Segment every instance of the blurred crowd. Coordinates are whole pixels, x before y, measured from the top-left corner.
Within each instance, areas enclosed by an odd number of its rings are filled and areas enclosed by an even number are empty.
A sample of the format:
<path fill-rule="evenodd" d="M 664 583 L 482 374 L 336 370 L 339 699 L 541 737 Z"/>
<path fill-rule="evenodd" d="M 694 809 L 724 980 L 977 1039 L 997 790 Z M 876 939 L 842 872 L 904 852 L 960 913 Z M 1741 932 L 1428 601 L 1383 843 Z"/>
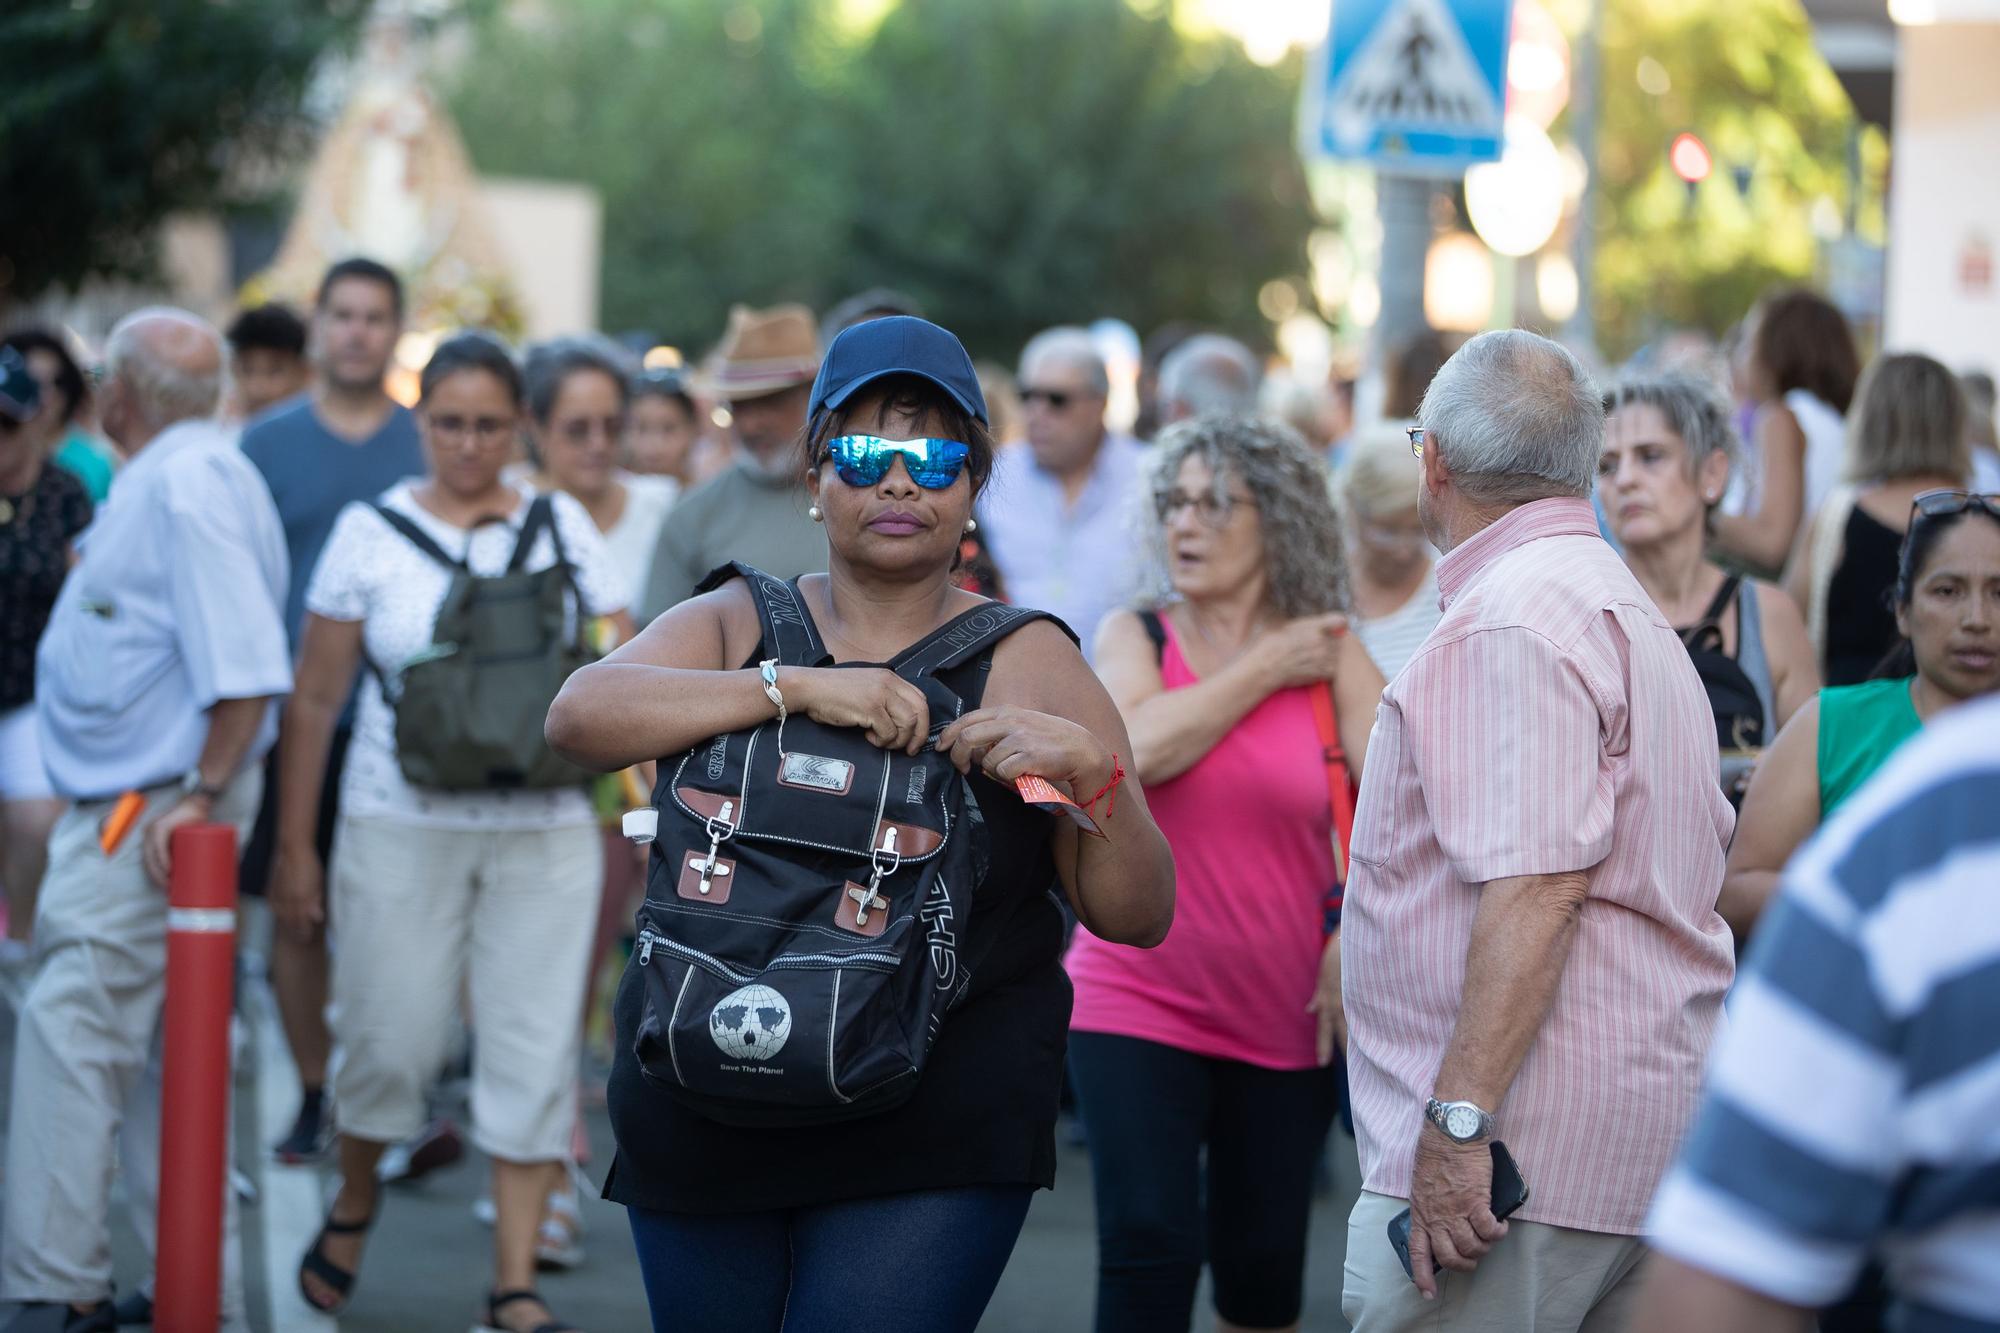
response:
<path fill-rule="evenodd" d="M 1130 735 L 1124 759 L 1177 863 L 1174 928 L 1151 950 L 1073 930 L 1067 1090 L 1091 1152 L 1100 1242 L 1099 1330 L 1185 1328 L 1206 1267 L 1222 1328 L 1296 1328 L 1312 1193 L 1330 1132 L 1358 1135 L 1364 1179 L 1350 1234 L 1346 1313 L 1359 1329 L 1417 1328 L 1436 1294 L 1485 1327 L 1748 1328 L 1817 1308 L 1824 1330 L 1880 1329 L 1900 1298 L 1920 1328 L 1987 1327 L 2000 1303 L 2000 1228 L 1990 1202 L 1995 1094 L 1993 888 L 2000 714 L 1969 702 L 2000 689 L 2000 459 L 1993 378 L 1892 349 L 1865 359 L 1842 313 L 1809 290 L 1762 298 L 1725 340 L 1669 336 L 1607 372 L 1527 333 L 1411 337 L 1371 366 L 1305 378 L 1224 332 L 1175 325 L 1143 341 L 1135 412 L 1115 412 L 1118 354 L 1084 324 L 1037 333 L 1010 364 L 976 364 L 993 459 L 949 560 L 953 587 L 1053 613 L 1076 635 Z M 652 787 L 645 768 L 546 782 L 496 762 L 467 780 L 399 706 L 475 579 L 502 579 L 552 615 L 570 669 L 626 645 L 734 560 L 786 581 L 828 569 L 829 538 L 805 485 L 815 377 L 843 332 L 925 313 L 899 292 L 867 291 L 831 310 L 738 307 L 706 356 L 665 367 L 594 331 L 515 347 L 479 331 L 442 337 L 408 406 L 389 392 L 405 303 L 390 269 L 358 258 L 331 267 L 308 310 L 246 308 L 222 331 L 181 310 L 139 310 L 93 349 L 62 328 L 18 327 L 0 338 L 0 854 L 7 928 L 0 976 L 20 1016 L 0 1239 L 0 1296 L 73 1331 L 149 1319 L 150 1284 L 110 1303 L 109 1181 L 150 1200 L 171 830 L 196 821 L 237 827 L 244 890 L 270 909 L 269 975 L 304 1096 L 277 1159 L 334 1171 L 325 1227 L 299 1268 L 305 1299 L 333 1311 L 364 1290 L 366 1234 L 391 1184 L 485 1153 L 495 1257 L 485 1327 L 554 1327 L 535 1274 L 586 1263 L 580 1198 L 596 1162 L 581 1108 L 601 1099 L 607 980 L 626 964 L 646 872 L 618 825 Z M 1485 1201 L 1496 1126 L 1531 1188 L 1513 1221 Z M 486 707 L 537 746 L 548 701 L 526 688 Z M 470 1125 L 437 1112 L 450 1079 L 470 1080 Z M 1401 1269 L 1381 1232 L 1414 1211 Z M 241 1275 L 230 1266 L 224 1314 L 242 1327 Z M 1710 1056 L 1725 992 L 1738 1016 Z"/>

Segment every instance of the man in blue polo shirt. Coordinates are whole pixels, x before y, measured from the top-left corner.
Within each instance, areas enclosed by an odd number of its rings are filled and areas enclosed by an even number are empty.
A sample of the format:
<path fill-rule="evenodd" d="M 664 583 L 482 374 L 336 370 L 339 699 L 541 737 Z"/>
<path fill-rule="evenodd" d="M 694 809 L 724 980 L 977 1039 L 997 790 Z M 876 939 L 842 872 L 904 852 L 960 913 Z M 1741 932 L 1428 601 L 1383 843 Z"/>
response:
<path fill-rule="evenodd" d="M 398 481 L 425 471 L 415 416 L 391 398 L 383 385 L 404 316 L 402 285 L 388 268 L 364 257 L 332 265 L 321 282 L 310 327 L 317 378 L 310 393 L 254 422 L 242 435 L 242 449 L 268 484 L 284 528 L 291 563 L 284 617 L 294 654 L 302 624 L 305 589 L 339 512 L 350 502 L 372 500 Z M 274 1149 L 281 1162 L 307 1161 L 325 1152 L 331 1126 L 323 1095 L 331 1044 L 325 1021 L 329 963 L 323 934 L 306 940 L 279 930 L 271 943 L 270 978 L 304 1094 L 294 1129 Z M 274 848 L 278 773 L 275 754 L 265 773 L 264 803 L 245 853 L 242 881 L 245 892 L 263 893 Z M 351 712 L 336 731 L 320 812 L 319 851 L 323 861 L 330 853 Z"/>

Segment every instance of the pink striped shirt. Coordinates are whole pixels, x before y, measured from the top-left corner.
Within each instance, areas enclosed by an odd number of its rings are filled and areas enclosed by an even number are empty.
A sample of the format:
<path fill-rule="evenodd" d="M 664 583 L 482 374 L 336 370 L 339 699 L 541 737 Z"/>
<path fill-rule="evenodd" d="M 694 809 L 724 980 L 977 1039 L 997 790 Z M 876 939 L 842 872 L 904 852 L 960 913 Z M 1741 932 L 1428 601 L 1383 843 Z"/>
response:
<path fill-rule="evenodd" d="M 1589 869 L 1589 891 L 1551 1011 L 1496 1113 L 1499 1130 L 1532 1189 L 1522 1219 L 1603 1233 L 1636 1234 L 1694 1110 L 1705 1058 L 1734 969 L 1731 933 L 1714 911 L 1734 816 L 1718 785 L 1715 731 L 1705 694 L 1681 642 L 1598 531 L 1588 502 L 1556 498 L 1519 507 L 1452 551 L 1437 566 L 1443 620 L 1382 698 L 1359 799 L 1343 923 L 1343 994 L 1351 1028 L 1350 1079 L 1365 1188 L 1406 1199 L 1422 1112 L 1458 1017 L 1479 885 L 1501 878 Z"/>

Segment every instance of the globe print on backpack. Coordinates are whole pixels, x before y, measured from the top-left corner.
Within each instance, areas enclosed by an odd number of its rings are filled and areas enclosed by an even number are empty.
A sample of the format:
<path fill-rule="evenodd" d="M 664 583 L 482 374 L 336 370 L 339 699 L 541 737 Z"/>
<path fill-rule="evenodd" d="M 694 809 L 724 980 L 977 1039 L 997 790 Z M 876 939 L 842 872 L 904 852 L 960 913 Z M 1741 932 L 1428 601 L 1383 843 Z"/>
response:
<path fill-rule="evenodd" d="M 732 992 L 715 1006 L 710 1019 L 711 1034 L 720 1049 L 739 1060 L 763 1061 L 776 1057 L 782 1050 L 791 1031 L 792 1019 L 790 1006 L 781 995 L 763 985 L 749 985 Z"/>

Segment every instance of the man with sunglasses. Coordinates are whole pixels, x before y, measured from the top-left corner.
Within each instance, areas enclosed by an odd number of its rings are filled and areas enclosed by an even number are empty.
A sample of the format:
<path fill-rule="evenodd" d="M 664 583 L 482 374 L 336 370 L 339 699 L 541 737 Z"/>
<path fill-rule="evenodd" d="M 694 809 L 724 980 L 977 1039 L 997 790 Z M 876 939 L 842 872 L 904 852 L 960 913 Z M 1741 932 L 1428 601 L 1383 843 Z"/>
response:
<path fill-rule="evenodd" d="M 1075 630 L 1088 651 L 1102 616 L 1129 601 L 1138 581 L 1134 516 L 1142 499 L 1143 449 L 1135 439 L 1109 431 L 1104 419 L 1109 387 L 1105 361 L 1086 329 L 1060 326 L 1034 336 L 1022 352 L 1019 380 L 1028 439 L 1005 444 L 996 455 L 992 485 L 982 498 L 979 517 L 994 562 L 1011 599 L 1054 612 Z"/>
<path fill-rule="evenodd" d="M 635 618 L 642 625 L 691 596 L 698 580 L 720 565 L 738 559 L 786 579 L 826 568 L 824 535 L 809 519 L 795 445 L 806 423 L 809 390 L 820 364 L 819 336 L 810 310 L 794 303 L 763 310 L 735 307 L 709 385 L 714 397 L 728 404 L 736 459 L 726 470 L 681 497 L 662 532 Z"/>

